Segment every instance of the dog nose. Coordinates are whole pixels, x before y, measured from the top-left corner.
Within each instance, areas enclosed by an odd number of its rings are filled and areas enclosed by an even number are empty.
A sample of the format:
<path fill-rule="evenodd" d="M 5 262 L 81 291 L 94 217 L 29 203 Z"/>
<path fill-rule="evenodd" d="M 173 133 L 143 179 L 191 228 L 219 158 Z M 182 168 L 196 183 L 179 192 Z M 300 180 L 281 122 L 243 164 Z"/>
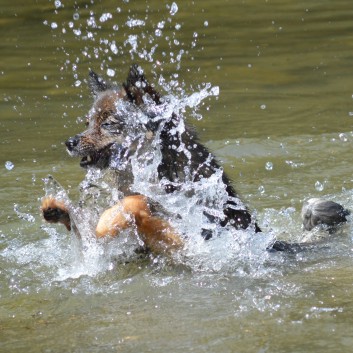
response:
<path fill-rule="evenodd" d="M 66 146 L 69 151 L 72 151 L 76 146 L 77 148 L 78 142 L 79 144 L 79 139 L 77 135 L 73 137 L 70 137 L 65 143 Z"/>

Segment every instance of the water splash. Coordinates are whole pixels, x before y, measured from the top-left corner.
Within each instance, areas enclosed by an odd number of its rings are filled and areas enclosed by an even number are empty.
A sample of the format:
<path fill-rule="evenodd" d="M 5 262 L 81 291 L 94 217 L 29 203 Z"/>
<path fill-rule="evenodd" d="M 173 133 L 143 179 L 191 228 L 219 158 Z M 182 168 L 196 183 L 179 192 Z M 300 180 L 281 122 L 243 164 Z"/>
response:
<path fill-rule="evenodd" d="M 246 253 L 246 257 L 257 258 L 259 249 L 264 251 L 267 243 L 266 236 L 262 238 L 262 246 L 252 249 L 249 245 L 249 232 L 236 231 L 232 228 L 223 228 L 209 222 L 205 212 L 221 219 L 224 217 L 223 208 L 229 197 L 222 179 L 223 172 L 220 168 L 210 177 L 195 182 L 191 171 L 185 170 L 185 181 L 181 184 L 179 193 L 166 196 L 164 181 L 158 182 L 158 166 L 161 161 L 161 155 L 159 135 L 150 143 L 151 149 L 146 151 L 143 146 L 144 135 L 140 135 L 139 125 L 144 124 L 151 119 L 163 126 L 174 114 L 180 117 L 179 122 L 169 133 L 181 136 L 186 132 L 184 117 L 186 111 L 195 112 L 204 100 L 219 95 L 219 89 L 207 83 L 189 95 L 184 92 L 178 96 L 171 93 L 165 96 L 162 104 L 156 105 L 148 102 L 142 111 L 133 109 L 131 104 L 121 101 L 118 107 L 131 121 L 131 131 L 137 131 L 137 135 L 126 141 L 126 149 L 137 140 L 136 152 L 127 159 L 120 157 L 121 165 L 114 166 L 117 170 L 130 167 L 125 163 L 130 163 L 133 175 L 132 191 L 145 195 L 162 206 L 168 216 L 173 226 L 178 229 L 186 244 L 184 250 L 172 256 L 175 263 L 185 264 L 194 270 L 211 271 L 222 271 L 234 269 Z M 124 232 L 115 240 L 108 242 L 95 239 L 95 226 L 103 210 L 116 204 L 123 196 L 120 189 L 121 183 L 116 181 L 114 171 L 89 169 L 84 181 L 80 185 L 80 201 L 76 204 L 71 202 L 65 190 L 50 176 L 44 180 L 46 195 L 63 201 L 69 208 L 80 239 L 78 243 L 72 240 L 72 253 L 76 253 L 68 266 L 60 266 L 57 277 L 61 279 L 78 277 L 84 274 L 95 275 L 100 272 L 114 268 L 114 259 L 130 259 L 136 257 L 135 249 L 141 240 L 133 230 Z M 215 238 L 206 243 L 200 235 L 202 229 L 210 229 L 213 233 Z M 180 144 L 178 151 L 191 158 L 190 152 L 185 144 Z M 161 77 L 160 81 L 164 85 L 166 81 Z M 258 245 L 259 239 L 253 241 Z"/>
<path fill-rule="evenodd" d="M 198 41 L 204 28 L 208 26 L 208 22 L 200 18 L 200 30 L 192 34 L 189 38 L 185 38 L 185 33 L 181 33 L 182 24 L 178 22 L 178 14 L 185 5 L 174 2 L 168 4 L 163 8 L 158 7 L 158 19 L 153 14 L 153 8 L 146 6 L 144 15 L 132 15 L 131 5 L 126 2 L 115 8 L 107 8 L 102 12 L 93 2 L 82 7 L 77 5 L 73 14 L 69 13 L 61 1 L 55 1 L 53 5 L 53 15 L 42 22 L 52 30 L 56 41 L 63 44 L 57 48 L 57 52 L 63 54 L 62 60 L 56 52 L 57 59 L 63 61 L 59 68 L 63 72 L 72 72 L 75 80 L 84 81 L 87 70 L 84 66 L 83 70 L 73 70 L 72 64 L 81 65 L 86 65 L 88 59 L 91 67 L 99 67 L 105 72 L 112 67 L 112 63 L 126 62 L 126 63 L 134 61 L 151 63 L 156 73 L 170 65 L 178 72 L 182 66 L 182 58 L 186 55 L 191 55 L 193 51 L 203 51 L 202 47 L 198 48 Z M 75 41 L 77 46 L 81 47 L 79 55 L 64 43 Z"/>
<path fill-rule="evenodd" d="M 35 217 L 29 213 L 21 211 L 20 208 L 20 206 L 18 204 L 14 204 L 14 210 L 17 215 L 19 218 L 28 222 L 34 223 L 35 221 Z"/>
<path fill-rule="evenodd" d="M 192 33 L 191 38 L 185 38 L 178 15 L 183 8 L 181 3 L 174 2 L 159 10 L 159 18 L 152 18 L 148 8 L 143 16 L 133 16 L 126 2 L 114 10 L 108 9 L 102 11 L 88 3 L 84 10 L 77 6 L 74 13 L 64 21 L 59 19 L 45 20 L 44 24 L 50 28 L 52 23 L 56 23 L 55 33 L 62 42 L 73 40 L 81 46 L 80 54 L 70 52 L 69 46 L 58 47 L 58 52 L 63 52 L 65 57 L 60 71 L 72 71 L 75 87 L 81 87 L 85 77 L 81 77 L 81 64 L 88 61 L 91 68 L 97 61 L 97 66 L 110 77 L 121 74 L 122 68 L 112 64 L 119 61 L 129 63 L 133 61 L 152 63 L 152 73 L 156 77 L 164 97 L 164 103 L 159 106 L 147 105 L 146 111 L 133 118 L 137 122 L 142 122 L 152 115 L 155 122 L 164 123 L 174 114 L 181 116 L 189 115 L 198 120 L 202 119 L 199 109 L 207 99 L 219 96 L 219 87 L 206 83 L 195 87 L 191 85 L 188 92 L 178 73 L 182 66 L 182 59 L 198 49 L 198 44 L 204 29 L 209 27 L 209 22 L 200 18 L 200 27 Z M 158 148 L 158 134 L 152 150 L 141 158 L 137 155 L 131 157 L 131 166 L 134 177 L 132 190 L 150 197 L 162 205 L 170 215 L 180 214 L 180 218 L 171 218 L 171 223 L 185 236 L 186 246 L 184 252 L 175 255 L 175 262 L 186 263 L 193 269 L 217 271 L 238 269 L 250 259 L 259 259 L 272 235 L 254 238 L 248 232 L 219 227 L 209 223 L 203 214 L 206 208 L 209 213 L 219 217 L 223 217 L 223 206 L 228 197 L 222 178 L 222 170 L 217 171 L 211 178 L 193 182 L 191 177 L 182 185 L 179 195 L 165 195 L 163 181 L 156 185 L 157 167 L 161 160 L 161 152 Z M 81 236 L 80 245 L 75 241 L 71 240 L 74 256 L 64 256 L 71 265 L 59 266 L 58 278 L 76 277 L 82 274 L 92 274 L 112 268 L 113 258 L 130 257 L 135 256 L 132 245 L 139 242 L 137 235 L 125 233 L 109 244 L 94 240 L 94 227 L 101 212 L 122 197 L 119 188 L 112 188 L 111 174 L 97 171 L 90 171 L 80 186 L 81 198 L 78 202 L 79 208 L 69 200 L 69 195 L 49 176 L 45 181 L 46 195 L 52 195 L 68 203 Z M 216 237 L 209 242 L 204 242 L 199 232 L 201 228 L 212 229 Z M 180 137 L 185 132 L 184 119 L 171 132 Z M 61 2 L 55 2 L 55 15 L 63 10 Z M 182 143 L 178 149 L 187 156 L 191 153 Z M 172 74 L 168 77 L 164 72 L 167 68 L 172 67 Z M 47 234 L 54 238 L 58 235 L 50 230 Z M 206 200 L 212 200 L 212 206 L 206 205 Z M 126 165 L 116 165 L 117 170 Z"/>

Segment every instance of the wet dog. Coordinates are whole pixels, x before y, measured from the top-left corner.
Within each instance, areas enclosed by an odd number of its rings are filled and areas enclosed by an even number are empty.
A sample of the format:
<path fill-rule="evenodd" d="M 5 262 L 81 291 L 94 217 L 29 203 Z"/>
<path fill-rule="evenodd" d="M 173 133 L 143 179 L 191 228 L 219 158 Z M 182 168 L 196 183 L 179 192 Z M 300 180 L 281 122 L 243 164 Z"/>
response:
<path fill-rule="evenodd" d="M 129 71 L 127 79 L 121 86 L 110 83 L 91 71 L 88 84 L 94 97 L 94 103 L 87 116 L 86 130 L 70 138 L 65 143 L 70 156 L 81 158 L 79 166 L 88 169 L 111 170 L 115 176 L 116 184 L 123 196 L 117 203 L 103 212 L 96 226 L 96 237 L 116 236 L 124 229 L 135 227 L 147 249 L 155 253 L 172 251 L 183 247 L 183 240 L 169 222 L 163 208 L 150 198 L 135 192 L 131 189 L 134 179 L 134 175 L 131 162 L 133 158 L 144 159 L 158 151 L 160 158 L 158 166 L 156 183 L 164 189 L 165 198 L 178 193 L 186 182 L 197 183 L 218 174 L 224 186 L 226 196 L 221 205 L 221 212 L 211 212 L 215 205 L 213 199 L 204 200 L 204 215 L 208 222 L 224 227 L 229 226 L 258 233 L 262 232 L 247 208 L 239 198 L 229 178 L 221 168 L 216 159 L 205 146 L 199 142 L 194 130 L 188 125 L 180 114 L 168 109 L 168 101 L 158 93 L 154 86 L 147 81 L 141 68 L 134 64 Z M 42 213 L 46 221 L 64 224 L 68 230 L 77 228 L 69 205 L 48 195 L 42 202 Z M 297 250 L 296 246 L 283 242 L 275 242 L 270 248 L 276 250 Z M 207 240 L 213 236 L 212 229 L 201 229 L 200 233 Z"/>
<path fill-rule="evenodd" d="M 148 248 L 155 252 L 182 246 L 182 240 L 156 209 L 161 210 L 151 200 L 142 195 L 136 195 L 131 189 L 134 177 L 130 161 L 132 157 L 144 158 L 148 153 L 154 153 L 157 148 L 160 152 L 161 158 L 158 168 L 158 182 L 163 184 L 165 197 L 178 192 L 186 181 L 197 182 L 204 178 L 209 178 L 217 172 L 222 174 L 221 179 L 224 184 L 227 196 L 223 206 L 222 215 L 215 215 L 210 212 L 204 212 L 207 219 L 222 226 L 230 225 L 238 229 L 252 228 L 256 233 L 260 231 L 248 210 L 238 197 L 228 177 L 221 169 L 214 156 L 198 140 L 194 130 L 186 124 L 183 118 L 172 112 L 167 117 L 159 118 L 167 103 L 146 79 L 141 68 L 134 64 L 130 70 L 126 81 L 120 86 L 107 82 L 93 72 L 90 72 L 89 85 L 94 98 L 94 103 L 87 116 L 87 130 L 66 140 L 67 151 L 72 156 L 81 158 L 80 166 L 84 168 L 110 169 L 114 171 L 119 189 L 124 196 L 118 203 L 104 212 L 98 222 L 96 229 L 96 237 L 115 236 L 122 230 L 133 225 L 137 227 L 138 232 Z M 49 222 L 63 223 L 68 230 L 74 227 L 69 208 L 63 202 L 47 196 L 42 203 L 43 217 Z M 206 240 L 212 237 L 212 231 L 204 229 L 200 232 Z M 212 200 L 207 200 L 207 210 L 212 208 Z M 180 133 L 181 123 L 186 128 Z"/>

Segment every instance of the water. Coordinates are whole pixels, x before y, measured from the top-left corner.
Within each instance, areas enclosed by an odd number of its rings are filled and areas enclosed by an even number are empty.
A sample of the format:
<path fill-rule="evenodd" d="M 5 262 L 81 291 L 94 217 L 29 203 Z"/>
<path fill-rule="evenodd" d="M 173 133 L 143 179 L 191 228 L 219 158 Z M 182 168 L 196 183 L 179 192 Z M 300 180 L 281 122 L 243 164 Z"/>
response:
<path fill-rule="evenodd" d="M 4 1 L 1 8 L 2 45 L 0 139 L 1 152 L 0 267 L 0 350 L 6 352 L 38 351 L 107 352 L 184 351 L 251 352 L 350 352 L 352 345 L 352 227 L 349 223 L 312 252 L 294 255 L 270 254 L 263 248 L 274 237 L 296 241 L 309 237 L 321 239 L 321 233 L 305 234 L 301 229 L 299 215 L 302 202 L 309 197 L 328 197 L 352 209 L 351 146 L 352 142 L 351 3 L 345 0 L 328 3 L 283 1 L 279 4 L 248 1 L 159 2 L 106 1 L 70 4 L 65 2 L 40 0 L 35 5 Z M 52 173 L 72 200 L 79 199 L 78 185 L 85 177 L 77 162 L 66 154 L 63 141 L 81 131 L 91 100 L 85 82 L 89 68 L 120 82 L 125 79 L 129 64 L 138 61 L 163 93 L 175 98 L 175 104 L 181 104 L 200 134 L 201 139 L 218 156 L 244 200 L 256 214 L 259 223 L 266 233 L 262 238 L 243 232 L 236 239 L 225 236 L 205 244 L 195 238 L 181 255 L 171 260 L 164 257 L 141 258 L 133 254 L 134 239 L 124 236 L 109 243 L 95 241 L 90 236 L 79 242 L 61 227 L 43 223 L 38 212 L 41 197 L 45 194 L 43 179 Z M 194 218 L 181 226 L 191 231 Z M 144 188 L 145 173 L 135 187 Z M 182 211 L 188 204 L 179 200 Z M 167 199 L 170 207 L 178 200 Z"/>

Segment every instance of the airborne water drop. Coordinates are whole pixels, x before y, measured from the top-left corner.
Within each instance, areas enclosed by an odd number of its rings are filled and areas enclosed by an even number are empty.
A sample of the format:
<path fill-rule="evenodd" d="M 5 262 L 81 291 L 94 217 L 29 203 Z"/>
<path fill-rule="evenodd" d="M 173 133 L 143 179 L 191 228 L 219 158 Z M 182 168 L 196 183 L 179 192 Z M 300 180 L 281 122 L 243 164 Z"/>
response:
<path fill-rule="evenodd" d="M 10 161 L 6 161 L 5 164 L 5 168 L 10 171 L 11 170 L 14 168 L 14 164 Z"/>
<path fill-rule="evenodd" d="M 178 11 L 178 5 L 174 2 L 173 2 L 170 9 L 170 13 L 173 17 Z"/>

